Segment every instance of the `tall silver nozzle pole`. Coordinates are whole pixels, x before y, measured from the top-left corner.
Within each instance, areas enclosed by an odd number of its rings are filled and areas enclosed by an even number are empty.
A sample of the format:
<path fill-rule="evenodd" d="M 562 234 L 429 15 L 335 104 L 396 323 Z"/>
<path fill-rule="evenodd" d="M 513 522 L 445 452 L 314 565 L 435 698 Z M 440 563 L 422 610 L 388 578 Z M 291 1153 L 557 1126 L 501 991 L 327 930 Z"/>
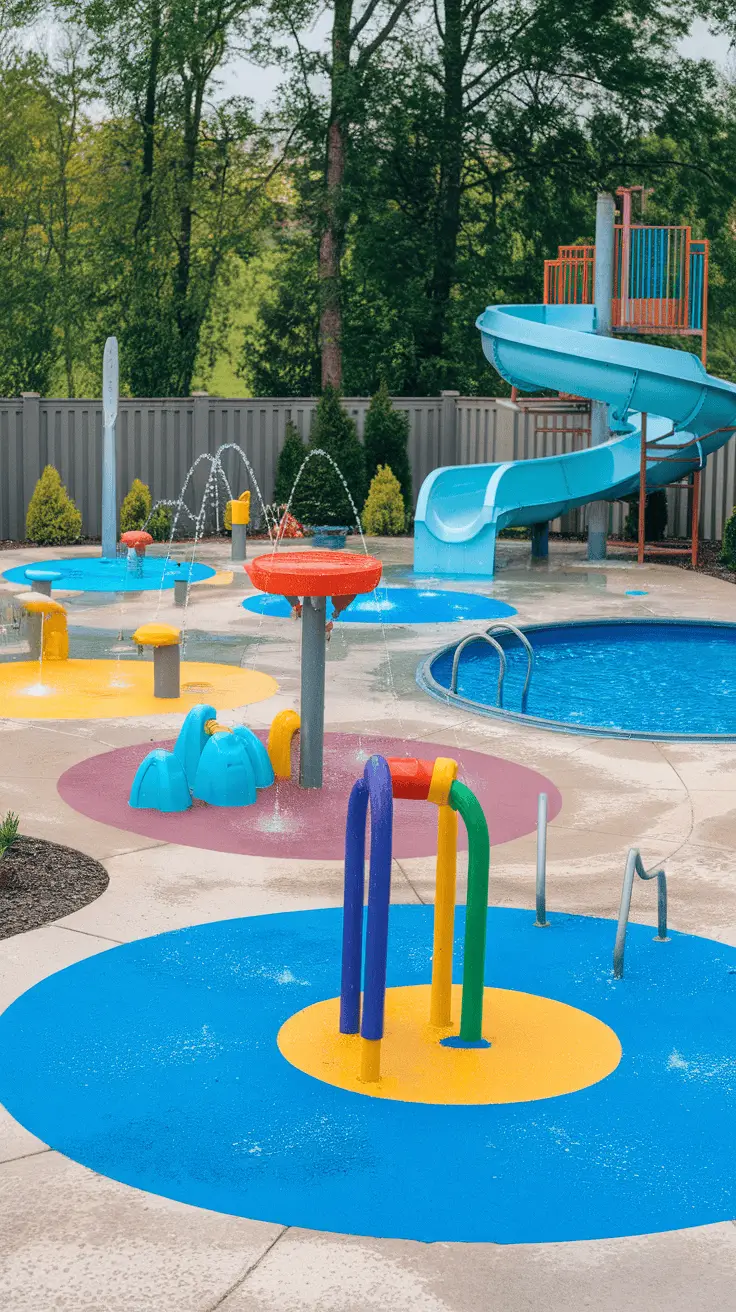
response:
<path fill-rule="evenodd" d="M 596 208 L 595 258 L 595 277 L 594 292 L 596 323 L 595 332 L 600 335 L 610 335 L 612 326 L 612 304 L 614 284 L 614 247 L 615 205 L 613 196 L 607 192 L 598 192 Z M 606 541 L 608 533 L 609 503 L 605 501 L 594 501 L 588 506 L 588 560 L 599 561 L 606 559 Z M 597 446 L 610 440 L 607 403 L 598 401 L 591 401 L 591 446 Z"/>
<path fill-rule="evenodd" d="M 102 557 L 108 559 L 115 559 L 117 549 L 116 437 L 116 427 L 118 410 L 119 378 L 118 343 L 116 337 L 109 337 L 105 344 L 103 359 L 103 422 L 101 518 L 102 526 Z"/>
<path fill-rule="evenodd" d="M 546 854 L 548 798 L 546 793 L 540 793 L 538 799 L 537 836 L 536 893 L 536 927 L 546 927 L 549 923 L 546 917 Z"/>
<path fill-rule="evenodd" d="M 305 597 L 302 612 L 300 735 L 300 785 L 304 788 L 321 788 L 323 783 L 323 758 L 326 634 L 326 597 Z"/>

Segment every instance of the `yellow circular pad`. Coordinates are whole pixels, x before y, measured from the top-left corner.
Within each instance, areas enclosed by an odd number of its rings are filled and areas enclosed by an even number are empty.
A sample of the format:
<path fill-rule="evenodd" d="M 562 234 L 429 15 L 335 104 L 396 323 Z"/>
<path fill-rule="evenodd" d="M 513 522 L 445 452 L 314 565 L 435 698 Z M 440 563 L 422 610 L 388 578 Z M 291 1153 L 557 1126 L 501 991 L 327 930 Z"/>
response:
<path fill-rule="evenodd" d="M 278 683 L 268 674 L 231 665 L 184 661 L 181 666 L 181 696 L 177 699 L 155 698 L 153 694 L 154 671 L 152 661 L 128 659 L 118 661 L 73 659 L 56 662 L 9 662 L 0 664 L 0 714 L 8 719 L 96 719 L 184 713 L 204 701 L 213 704 L 219 712 L 268 699 L 278 690 Z"/>
<path fill-rule="evenodd" d="M 278 1033 L 278 1048 L 288 1061 L 306 1074 L 346 1090 L 380 1098 L 435 1104 L 481 1104 L 532 1101 L 574 1092 L 602 1080 L 618 1066 L 622 1048 L 613 1030 L 592 1015 L 550 998 L 497 988 L 485 988 L 483 1036 L 491 1042 L 491 1048 L 461 1049 L 441 1046 L 440 1040 L 458 1029 L 437 1029 L 429 1025 L 430 986 L 422 985 L 387 989 L 384 1036 L 381 1046 L 381 1078 L 373 1084 L 360 1082 L 360 1037 L 339 1034 L 339 997 L 319 1002 L 291 1016 Z M 460 1018 L 461 985 L 452 986 L 453 1016 Z"/>

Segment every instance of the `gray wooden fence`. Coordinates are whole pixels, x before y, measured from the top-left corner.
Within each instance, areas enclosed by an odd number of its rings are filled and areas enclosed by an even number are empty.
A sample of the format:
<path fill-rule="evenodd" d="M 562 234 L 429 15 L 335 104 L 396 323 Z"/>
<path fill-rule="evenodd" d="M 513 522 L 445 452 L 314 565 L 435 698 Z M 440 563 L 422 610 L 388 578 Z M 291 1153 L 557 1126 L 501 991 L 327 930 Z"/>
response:
<path fill-rule="evenodd" d="M 118 490 L 121 498 L 137 476 L 150 486 L 154 500 L 176 498 L 196 457 L 232 442 L 240 447 L 250 462 L 266 503 L 272 499 L 276 463 L 289 419 L 308 437 L 317 401 L 298 398 L 223 399 L 197 394 L 183 399 L 121 399 L 118 422 Z M 589 444 L 588 403 L 559 399 L 524 400 L 518 406 L 499 398 L 466 398 L 450 391 L 433 398 L 399 398 L 393 404 L 410 416 L 409 449 L 415 496 L 427 474 L 440 465 L 523 459 L 581 449 Z M 20 399 L 0 400 L 0 539 L 23 539 L 25 512 L 36 481 L 46 463 L 55 466 L 82 513 L 84 534 L 93 538 L 100 535 L 102 409 L 100 400 L 52 400 L 25 393 Z M 732 442 L 710 459 L 702 487 L 701 527 L 704 538 L 719 538 L 736 497 L 736 454 Z M 230 450 L 223 459 L 224 470 L 235 495 L 249 485 L 239 453 Z M 676 491 L 670 493 L 670 532 L 687 533 L 687 498 Z M 370 398 L 347 398 L 345 404 L 361 435 Z M 196 509 L 204 491 L 207 467 L 202 461 L 192 481 L 187 502 Z M 552 526 L 570 532 L 583 531 L 585 511 L 574 511 Z M 626 508 L 615 504 L 610 515 L 612 532 L 620 533 Z"/>

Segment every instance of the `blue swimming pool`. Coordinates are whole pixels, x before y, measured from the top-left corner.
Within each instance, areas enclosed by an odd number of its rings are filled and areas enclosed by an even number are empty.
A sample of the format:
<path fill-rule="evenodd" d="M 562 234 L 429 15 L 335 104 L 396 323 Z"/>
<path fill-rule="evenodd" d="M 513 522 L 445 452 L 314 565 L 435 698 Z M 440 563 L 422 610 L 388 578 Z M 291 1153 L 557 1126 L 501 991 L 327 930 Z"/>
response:
<path fill-rule="evenodd" d="M 417 624 L 491 620 L 516 614 L 515 609 L 506 603 L 481 594 L 407 587 L 385 587 L 380 584 L 373 592 L 358 597 L 337 617 L 339 623 L 376 624 Z M 290 617 L 291 609 L 285 597 L 260 593 L 246 597 L 242 604 L 245 609 L 253 613 L 277 617 Z M 328 598 L 327 609 L 328 619 L 332 617 L 332 605 Z"/>
<path fill-rule="evenodd" d="M 417 674 L 418 684 L 433 695 L 479 713 L 502 716 L 558 730 L 609 736 L 652 738 L 736 738 L 736 624 L 670 620 L 615 620 L 526 626 L 524 630 L 535 655 L 525 714 L 521 711 L 522 690 L 527 670 L 527 654 L 514 634 L 495 634 L 504 651 L 507 666 L 500 708 L 497 699 L 500 655 L 483 641 L 463 648 L 458 663 L 456 695 L 450 691 L 456 642 L 422 661 Z"/>

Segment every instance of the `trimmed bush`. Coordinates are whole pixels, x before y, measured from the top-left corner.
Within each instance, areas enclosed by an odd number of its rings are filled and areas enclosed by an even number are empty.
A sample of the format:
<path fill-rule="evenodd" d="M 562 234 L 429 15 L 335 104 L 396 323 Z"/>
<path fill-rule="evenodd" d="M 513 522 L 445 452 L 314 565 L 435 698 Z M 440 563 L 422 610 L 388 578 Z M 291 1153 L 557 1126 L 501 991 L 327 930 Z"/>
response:
<path fill-rule="evenodd" d="M 123 501 L 120 514 L 120 534 L 133 530 L 139 530 L 145 528 L 156 542 L 166 542 L 170 540 L 173 521 L 172 508 L 160 504 L 151 515 L 153 503 L 150 488 L 139 479 L 135 477 L 129 491 Z"/>
<path fill-rule="evenodd" d="M 151 512 L 152 504 L 152 499 L 149 487 L 136 477 L 132 483 L 129 491 L 123 501 L 120 514 L 120 533 L 142 529 L 145 522 Z"/>
<path fill-rule="evenodd" d="M 288 420 L 285 431 L 285 441 L 278 457 L 274 490 L 274 501 L 280 505 L 287 505 L 296 479 L 307 453 L 307 449 L 296 427 L 292 422 Z"/>
<path fill-rule="evenodd" d="M 403 534 L 406 520 L 405 506 L 399 482 L 389 466 L 380 465 L 372 481 L 362 514 L 362 524 L 365 533 L 374 536 L 391 536 Z"/>
<path fill-rule="evenodd" d="M 665 489 L 658 489 L 647 496 L 645 506 L 645 541 L 650 542 L 657 542 L 664 538 L 668 517 L 667 497 Z M 639 499 L 634 497 L 629 503 L 629 509 L 624 528 L 624 537 L 628 540 L 638 540 L 638 530 Z"/>
<path fill-rule="evenodd" d="M 308 451 L 321 449 L 331 456 L 344 478 L 357 510 L 361 507 L 365 498 L 365 466 L 364 453 L 355 424 L 342 407 L 339 393 L 329 385 L 319 400 L 311 432 Z M 298 520 L 309 526 L 351 526 L 355 524 L 356 511 L 352 507 L 342 481 L 333 465 L 317 455 L 307 465 L 297 487 L 290 510 Z"/>
<path fill-rule="evenodd" d="M 59 473 L 53 466 L 47 465 L 37 483 L 28 506 L 26 520 L 26 535 L 29 540 L 39 545 L 59 546 L 72 544 L 80 539 L 82 520 L 81 514 L 62 483 Z"/>
<path fill-rule="evenodd" d="M 147 530 L 156 542 L 168 542 L 171 537 L 173 515 L 171 507 L 164 505 L 159 505 L 152 514 L 147 526 Z"/>
<path fill-rule="evenodd" d="M 371 480 L 381 466 L 389 467 L 399 483 L 405 509 L 412 507 L 412 477 L 408 453 L 409 415 L 394 409 L 385 381 L 372 398 L 366 415 L 364 433 L 364 447 L 367 480 Z"/>
<path fill-rule="evenodd" d="M 734 507 L 731 514 L 724 527 L 722 546 L 720 558 L 720 562 L 732 570 L 736 570 L 736 507 Z"/>

